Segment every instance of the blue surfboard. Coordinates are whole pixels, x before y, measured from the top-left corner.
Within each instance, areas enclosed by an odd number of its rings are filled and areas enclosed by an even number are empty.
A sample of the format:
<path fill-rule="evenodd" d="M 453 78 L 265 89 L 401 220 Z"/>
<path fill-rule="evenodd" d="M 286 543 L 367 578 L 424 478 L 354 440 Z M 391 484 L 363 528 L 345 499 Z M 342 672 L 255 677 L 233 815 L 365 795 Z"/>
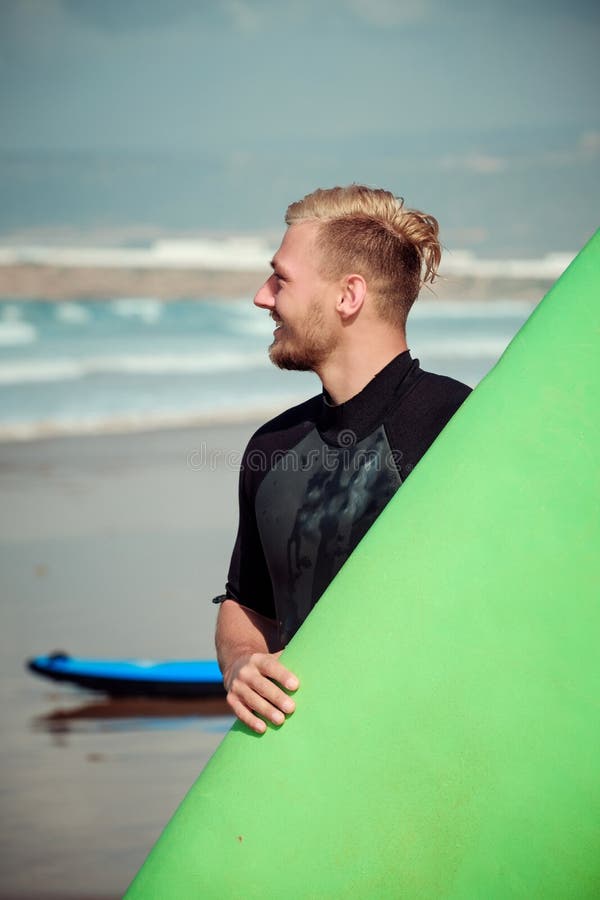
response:
<path fill-rule="evenodd" d="M 204 697 L 224 696 L 222 677 L 216 660 L 168 660 L 162 661 L 135 659 L 123 660 L 109 660 L 77 658 L 63 652 L 34 657 L 26 663 L 30 671 L 56 681 L 69 682 L 88 689 L 121 696 Z"/>

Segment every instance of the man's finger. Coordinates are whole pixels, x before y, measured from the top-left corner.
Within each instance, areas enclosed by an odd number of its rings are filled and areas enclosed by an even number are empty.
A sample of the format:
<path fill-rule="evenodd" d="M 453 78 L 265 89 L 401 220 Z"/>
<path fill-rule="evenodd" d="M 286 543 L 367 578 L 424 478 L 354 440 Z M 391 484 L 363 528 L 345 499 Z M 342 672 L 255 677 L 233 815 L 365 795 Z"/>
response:
<path fill-rule="evenodd" d="M 227 700 L 233 712 L 237 718 L 258 734 L 263 734 L 267 727 L 265 722 L 256 716 L 236 697 L 228 695 Z"/>
<path fill-rule="evenodd" d="M 298 689 L 299 685 L 299 681 L 296 675 L 283 666 L 274 655 L 262 655 L 259 662 L 257 659 L 257 666 L 263 674 L 276 681 L 288 690 L 294 691 Z"/>
<path fill-rule="evenodd" d="M 281 725 L 285 720 L 282 703 L 291 713 L 294 709 L 289 709 L 289 698 L 275 687 L 269 680 L 261 677 L 256 690 L 251 683 L 238 682 L 233 684 L 230 693 L 240 699 L 243 704 L 249 709 L 268 719 L 276 725 Z M 280 696 L 274 698 L 272 703 L 267 697 L 270 688 L 276 691 Z"/>
<path fill-rule="evenodd" d="M 240 710 L 245 714 L 239 717 L 256 730 L 257 720 L 253 712 L 277 726 L 283 725 L 286 716 L 280 709 L 270 703 L 262 696 L 247 685 L 242 684 L 236 689 L 232 689 L 227 696 L 228 703 L 237 715 Z"/>
<path fill-rule="evenodd" d="M 269 678 L 259 672 L 251 672 L 245 682 L 253 691 L 258 696 L 265 699 L 273 706 L 287 714 L 291 714 L 295 709 L 295 702 Z"/>

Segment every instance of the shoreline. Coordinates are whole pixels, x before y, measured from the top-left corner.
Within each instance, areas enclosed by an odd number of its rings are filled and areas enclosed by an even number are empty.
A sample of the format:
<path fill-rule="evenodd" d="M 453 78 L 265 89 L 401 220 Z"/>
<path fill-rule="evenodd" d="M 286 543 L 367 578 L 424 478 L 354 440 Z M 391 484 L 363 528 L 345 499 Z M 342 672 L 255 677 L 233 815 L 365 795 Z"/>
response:
<path fill-rule="evenodd" d="M 206 299 L 230 300 L 253 295 L 269 273 L 265 266 L 265 272 L 245 270 L 235 271 L 213 269 L 134 268 L 63 266 L 24 263 L 0 265 L 0 300 L 37 301 L 59 302 L 69 300 L 110 300 L 118 297 L 200 301 Z M 443 270 L 431 290 L 423 290 L 421 296 L 435 301 L 454 300 L 469 300 L 490 301 L 498 299 L 535 301 L 541 299 L 554 283 L 553 278 L 540 277 L 481 275 L 444 275 Z"/>
<path fill-rule="evenodd" d="M 94 423 L 79 422 L 62 424 L 58 422 L 0 425 L 0 449 L 17 444 L 37 443 L 43 440 L 78 438 L 93 438 L 148 435 L 155 435 L 159 433 L 182 432 L 189 430 L 243 427 L 253 424 L 257 428 L 264 422 L 274 417 L 284 409 L 299 402 L 297 398 L 284 398 L 281 402 L 220 413 L 216 411 L 202 414 L 152 418 L 148 417 L 117 417 Z"/>

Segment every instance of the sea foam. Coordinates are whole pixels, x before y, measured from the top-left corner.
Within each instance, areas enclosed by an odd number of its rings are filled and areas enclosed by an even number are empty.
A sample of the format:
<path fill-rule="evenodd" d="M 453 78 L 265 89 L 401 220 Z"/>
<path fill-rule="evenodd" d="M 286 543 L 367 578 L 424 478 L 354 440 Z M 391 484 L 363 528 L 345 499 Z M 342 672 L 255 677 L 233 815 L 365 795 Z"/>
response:
<path fill-rule="evenodd" d="M 80 358 L 73 357 L 20 360 L 0 362 L 0 385 L 11 385 L 75 380 L 94 375 L 169 375 L 220 374 L 257 368 L 268 368 L 270 362 L 265 352 L 240 352 L 215 351 L 195 354 L 154 354 L 91 356 Z"/>
<path fill-rule="evenodd" d="M 0 321 L 0 347 L 6 347 L 30 344 L 37 340 L 37 332 L 34 326 L 27 322 L 16 320 L 12 321 Z"/>
<path fill-rule="evenodd" d="M 223 271 L 266 271 L 277 247 L 276 243 L 260 235 L 231 235 L 223 238 L 173 239 L 161 239 L 143 248 L 118 247 L 46 246 L 42 245 L 0 246 L 0 265 L 41 265 L 69 267 L 116 268 L 193 269 Z M 556 280 L 574 258 L 575 253 L 550 253 L 541 258 L 509 259 L 486 259 L 476 257 L 471 251 L 455 250 L 444 253 L 440 273 L 450 277 L 479 277 L 483 278 Z"/>

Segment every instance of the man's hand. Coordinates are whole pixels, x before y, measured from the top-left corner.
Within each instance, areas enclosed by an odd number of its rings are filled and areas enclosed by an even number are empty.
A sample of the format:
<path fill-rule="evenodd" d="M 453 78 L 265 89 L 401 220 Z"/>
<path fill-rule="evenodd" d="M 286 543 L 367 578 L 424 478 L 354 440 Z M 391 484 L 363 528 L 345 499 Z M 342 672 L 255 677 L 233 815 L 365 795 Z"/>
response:
<path fill-rule="evenodd" d="M 266 731 L 265 719 L 276 725 L 281 725 L 285 720 L 285 715 L 290 715 L 295 710 L 295 703 L 281 688 L 292 691 L 297 690 L 299 683 L 298 678 L 278 661 L 282 651 L 273 654 L 256 652 L 239 657 L 224 674 L 224 682 L 227 692 L 227 701 L 237 717 L 257 733 L 261 734 Z"/>
<path fill-rule="evenodd" d="M 295 691 L 299 685 L 298 678 L 278 661 L 282 650 L 278 644 L 277 623 L 243 606 L 231 598 L 227 598 L 221 604 L 217 623 L 216 638 L 217 657 L 222 671 L 229 704 L 236 716 L 258 734 L 266 732 L 266 724 L 260 716 L 276 725 L 281 725 L 294 710 L 296 705 L 284 690 Z"/>

